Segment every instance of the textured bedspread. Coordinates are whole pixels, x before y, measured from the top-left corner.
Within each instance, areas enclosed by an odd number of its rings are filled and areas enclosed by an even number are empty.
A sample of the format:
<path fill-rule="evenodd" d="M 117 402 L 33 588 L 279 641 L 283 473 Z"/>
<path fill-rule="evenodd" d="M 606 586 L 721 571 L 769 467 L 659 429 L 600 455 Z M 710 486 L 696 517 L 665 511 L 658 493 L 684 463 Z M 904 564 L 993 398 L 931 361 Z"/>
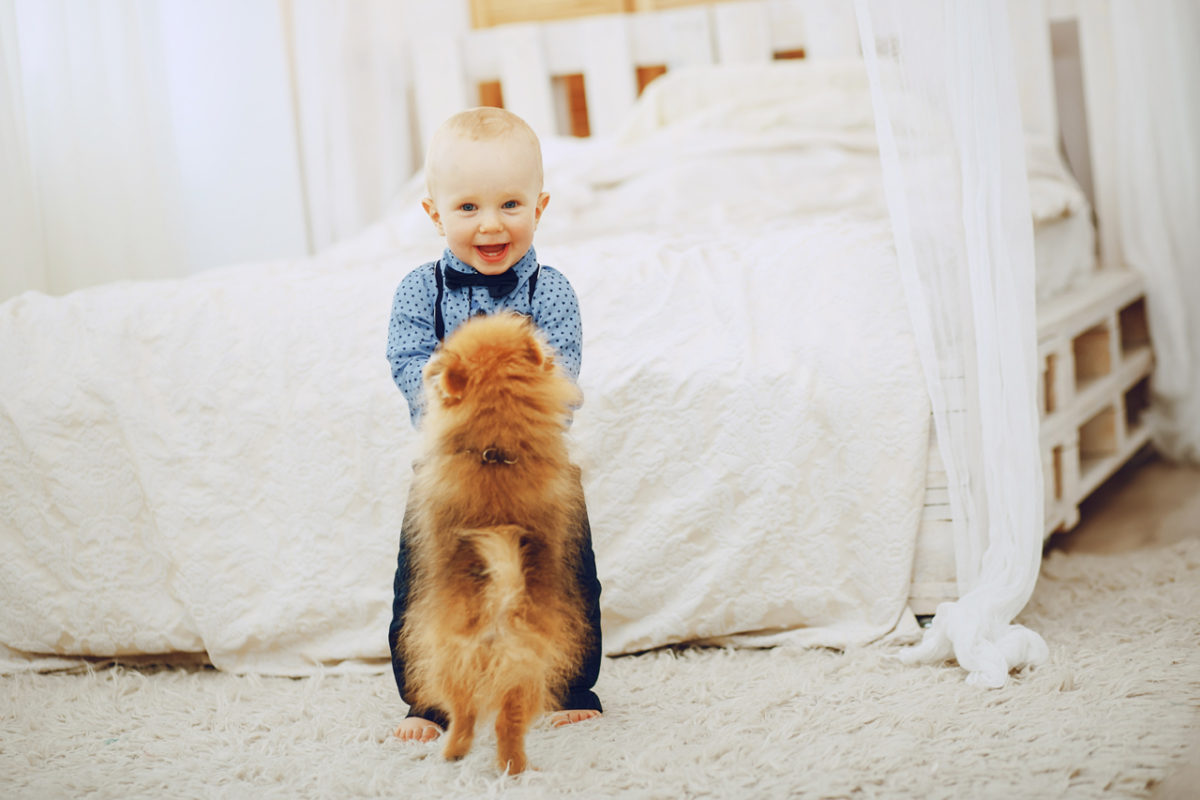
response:
<path fill-rule="evenodd" d="M 320 662 L 386 655 L 384 608 L 404 500 L 411 438 L 401 395 L 392 389 L 383 350 L 389 301 L 399 267 L 339 272 L 285 264 L 223 271 L 192 280 L 107 286 L 54 300 L 29 293 L 0 307 L 0 584 L 0 642 L 15 650 L 100 655 L 205 650 L 218 666 L 287 672 Z"/>
<path fill-rule="evenodd" d="M 25 653 L 79 655 L 204 652 L 221 668 L 296 673 L 320 664 L 385 657 L 391 575 L 414 443 L 402 397 L 392 384 L 383 352 L 390 295 L 415 255 L 366 263 L 333 260 L 234 267 L 187 280 L 110 285 L 55 299 L 28 293 L 0 307 L 0 644 Z M 542 259 L 563 269 L 579 291 L 585 323 L 584 404 L 571 431 L 585 478 L 601 580 L 606 651 L 624 652 L 702 638 L 839 644 L 866 641 L 891 631 L 904 609 L 923 486 L 929 413 L 883 226 L 828 219 L 798 228 L 762 228 L 753 237 L 676 238 L 638 234 L 549 247 Z"/>
<path fill-rule="evenodd" d="M 631 651 L 698 637 L 759 644 L 786 641 L 837 646 L 869 641 L 890 632 L 905 608 L 925 482 L 929 411 L 885 227 L 823 220 L 798 230 L 762 229 L 753 237 L 663 243 L 651 237 L 630 237 L 594 253 L 606 267 L 571 272 L 583 299 L 586 338 L 583 383 L 586 401 L 576 424 L 603 580 L 606 643 L 612 651 Z M 630 276 L 629 286 L 608 289 L 614 270 Z M 619 247 L 643 254 L 631 260 Z"/>

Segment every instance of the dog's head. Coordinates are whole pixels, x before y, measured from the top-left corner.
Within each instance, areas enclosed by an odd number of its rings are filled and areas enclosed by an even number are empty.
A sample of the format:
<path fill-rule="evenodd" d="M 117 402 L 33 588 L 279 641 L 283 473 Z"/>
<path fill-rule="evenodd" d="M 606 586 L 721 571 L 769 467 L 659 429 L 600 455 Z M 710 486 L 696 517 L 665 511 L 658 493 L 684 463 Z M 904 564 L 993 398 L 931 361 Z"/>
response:
<path fill-rule="evenodd" d="M 564 424 L 572 408 L 580 402 L 579 390 L 557 364 L 553 349 L 529 318 L 511 311 L 469 319 L 448 336 L 426 365 L 424 376 L 427 411 L 443 415 L 506 416 L 512 419 L 538 417 L 560 418 Z"/>

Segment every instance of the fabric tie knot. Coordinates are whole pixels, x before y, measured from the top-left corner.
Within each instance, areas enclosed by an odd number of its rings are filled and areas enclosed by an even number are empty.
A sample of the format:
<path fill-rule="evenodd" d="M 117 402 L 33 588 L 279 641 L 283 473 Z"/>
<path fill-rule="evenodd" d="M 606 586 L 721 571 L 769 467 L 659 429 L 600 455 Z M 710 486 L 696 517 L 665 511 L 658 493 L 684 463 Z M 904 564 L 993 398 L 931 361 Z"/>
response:
<path fill-rule="evenodd" d="M 449 289 L 454 290 L 466 287 L 478 286 L 487 288 L 493 298 L 500 298 L 506 296 L 516 288 L 518 281 L 518 277 L 514 269 L 510 268 L 503 273 L 496 275 L 488 275 L 480 273 L 468 274 L 446 267 L 444 271 L 446 284 Z"/>

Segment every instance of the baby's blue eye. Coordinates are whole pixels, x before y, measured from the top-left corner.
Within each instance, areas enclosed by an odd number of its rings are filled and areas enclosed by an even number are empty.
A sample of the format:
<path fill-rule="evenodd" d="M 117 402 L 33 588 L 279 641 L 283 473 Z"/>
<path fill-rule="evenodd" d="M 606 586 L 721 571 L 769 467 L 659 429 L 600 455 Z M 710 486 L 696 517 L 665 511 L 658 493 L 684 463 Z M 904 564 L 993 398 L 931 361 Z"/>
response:
<path fill-rule="evenodd" d="M 461 206 L 461 210 L 469 212 L 476 210 L 475 204 L 471 203 L 465 203 Z"/>
<path fill-rule="evenodd" d="M 512 209 L 518 207 L 518 202 L 514 200 L 511 200 L 504 203 L 503 208 L 508 209 Z"/>

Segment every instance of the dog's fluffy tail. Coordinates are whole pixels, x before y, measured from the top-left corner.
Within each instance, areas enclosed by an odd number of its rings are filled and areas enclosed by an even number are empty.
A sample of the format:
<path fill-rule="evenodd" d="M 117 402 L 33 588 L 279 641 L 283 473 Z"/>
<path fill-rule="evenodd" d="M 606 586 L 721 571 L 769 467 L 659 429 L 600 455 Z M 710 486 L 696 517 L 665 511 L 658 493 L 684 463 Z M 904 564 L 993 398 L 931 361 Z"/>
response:
<path fill-rule="evenodd" d="M 484 563 L 488 579 L 488 591 L 494 602 L 496 625 L 502 629 L 526 588 L 521 552 L 521 539 L 525 532 L 522 528 L 512 525 L 502 525 L 465 531 Z"/>

